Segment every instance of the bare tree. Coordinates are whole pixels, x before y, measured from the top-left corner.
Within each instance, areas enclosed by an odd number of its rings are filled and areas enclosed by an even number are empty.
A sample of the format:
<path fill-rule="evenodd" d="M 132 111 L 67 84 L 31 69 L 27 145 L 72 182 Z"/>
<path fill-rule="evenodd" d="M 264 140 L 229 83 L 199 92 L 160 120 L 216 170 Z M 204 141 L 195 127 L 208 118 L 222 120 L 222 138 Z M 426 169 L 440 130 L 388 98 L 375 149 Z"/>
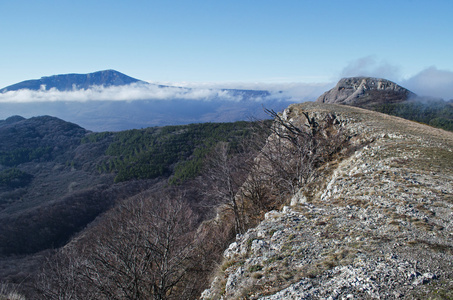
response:
<path fill-rule="evenodd" d="M 42 293 L 46 299 L 152 299 L 161 300 L 170 299 L 193 298 L 194 286 L 187 277 L 190 269 L 194 267 L 194 236 L 197 220 L 188 204 L 184 202 L 182 194 L 164 193 L 137 197 L 129 200 L 118 206 L 96 229 L 89 237 L 83 237 L 91 242 L 86 248 L 71 252 L 67 252 L 51 261 L 40 285 Z"/>
<path fill-rule="evenodd" d="M 247 170 L 244 169 L 245 156 L 239 153 L 232 154 L 229 143 L 225 142 L 220 142 L 211 153 L 207 161 L 207 166 L 202 177 L 203 184 L 203 188 L 207 196 L 215 199 L 215 203 L 227 205 L 232 211 L 234 215 L 235 229 L 236 233 L 242 233 L 245 229 L 243 217 L 244 213 L 243 203 L 238 195 L 238 191 L 244 182 L 247 176 Z"/>
<path fill-rule="evenodd" d="M 80 271 L 82 264 L 82 258 L 71 249 L 62 249 L 52 256 L 48 258 L 44 266 L 35 283 L 36 290 L 41 299 L 58 300 L 90 299 L 94 297 L 89 293 L 89 288 L 83 282 Z"/>
<path fill-rule="evenodd" d="M 181 194 L 177 199 L 167 196 L 161 197 L 141 198 L 121 206 L 120 217 L 107 225 L 106 232 L 114 231 L 114 237 L 99 240 L 94 252 L 88 259 L 86 276 L 97 288 L 99 292 L 109 299 L 171 299 L 175 288 L 182 290 L 186 287 L 179 286 L 184 279 L 187 269 L 191 267 L 191 256 L 193 252 L 193 236 L 195 223 L 190 207 L 183 202 Z"/>

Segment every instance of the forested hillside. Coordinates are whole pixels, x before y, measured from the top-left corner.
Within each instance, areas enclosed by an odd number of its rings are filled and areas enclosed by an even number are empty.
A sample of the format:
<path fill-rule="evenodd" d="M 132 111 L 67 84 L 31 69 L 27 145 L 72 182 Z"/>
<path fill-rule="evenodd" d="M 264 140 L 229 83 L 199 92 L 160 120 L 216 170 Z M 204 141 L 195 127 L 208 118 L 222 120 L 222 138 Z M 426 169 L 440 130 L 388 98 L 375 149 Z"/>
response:
<path fill-rule="evenodd" d="M 92 133 L 82 139 L 82 144 L 108 144 L 104 158 L 96 165 L 96 170 L 102 173 L 112 173 L 116 174 L 115 183 L 134 179 L 150 179 L 162 176 L 172 176 L 171 182 L 174 183 L 195 177 L 200 172 L 204 158 L 216 143 L 221 141 L 230 143 L 233 148 L 237 147 L 240 142 L 250 137 L 252 128 L 250 123 L 244 121 L 232 123 L 212 123 L 194 124 L 179 126 L 154 127 L 141 130 L 131 130 L 114 133 Z"/>
<path fill-rule="evenodd" d="M 30 277 L 42 260 L 44 251 L 64 246 L 85 228 L 95 226 L 90 224 L 100 216 L 134 195 L 147 191 L 158 192 L 170 185 L 180 189 L 190 180 L 200 175 L 201 171 L 206 168 L 207 158 L 219 143 L 227 143 L 231 154 L 243 152 L 246 139 L 251 140 L 254 125 L 250 122 L 194 124 L 181 126 L 158 127 L 118 132 L 91 133 L 76 125 L 51 117 L 40 117 L 28 119 L 17 117 L 0 123 L 0 225 L 0 280 L 16 283 Z M 212 214 L 212 210 L 204 208 L 206 196 L 191 191 L 189 197 L 193 203 L 192 209 L 197 216 L 195 223 Z"/>

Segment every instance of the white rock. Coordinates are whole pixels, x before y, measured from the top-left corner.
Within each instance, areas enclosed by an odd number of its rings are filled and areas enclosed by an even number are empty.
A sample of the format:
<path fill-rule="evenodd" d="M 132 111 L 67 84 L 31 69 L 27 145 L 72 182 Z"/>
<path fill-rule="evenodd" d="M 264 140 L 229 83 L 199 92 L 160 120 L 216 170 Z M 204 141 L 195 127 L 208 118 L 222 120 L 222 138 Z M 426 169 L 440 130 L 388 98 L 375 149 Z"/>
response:
<path fill-rule="evenodd" d="M 243 268 L 241 267 L 239 267 L 234 273 L 229 276 L 225 287 L 225 291 L 228 293 L 229 292 L 237 285 L 238 280 L 244 272 Z"/>

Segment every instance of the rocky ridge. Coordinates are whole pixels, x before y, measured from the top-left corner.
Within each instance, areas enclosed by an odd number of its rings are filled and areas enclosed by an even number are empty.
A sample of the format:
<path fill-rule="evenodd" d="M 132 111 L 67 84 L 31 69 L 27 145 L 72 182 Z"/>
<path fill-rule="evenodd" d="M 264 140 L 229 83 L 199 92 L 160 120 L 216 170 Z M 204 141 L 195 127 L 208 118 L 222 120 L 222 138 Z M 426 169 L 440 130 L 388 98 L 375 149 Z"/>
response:
<path fill-rule="evenodd" d="M 398 118 L 366 110 L 344 106 L 315 103 L 291 105 L 282 115 L 289 120 L 300 120 L 303 112 L 308 112 L 311 116 L 318 117 L 324 114 L 334 114 L 344 128 L 353 138 L 353 143 L 364 145 L 343 160 L 331 162 L 324 170 L 319 184 L 301 189 L 282 210 L 269 212 L 261 223 L 237 238 L 224 253 L 224 261 L 209 289 L 202 294 L 201 299 L 422 299 L 430 298 L 441 299 L 453 296 L 453 186 L 453 134 L 448 132 Z"/>
<path fill-rule="evenodd" d="M 339 81 L 335 87 L 321 95 L 316 101 L 322 103 L 330 103 L 343 104 L 362 107 L 370 107 L 377 104 L 401 102 L 416 96 L 415 94 L 408 90 L 391 81 L 384 79 L 368 77 L 352 77 L 350 78 L 344 78 Z"/>

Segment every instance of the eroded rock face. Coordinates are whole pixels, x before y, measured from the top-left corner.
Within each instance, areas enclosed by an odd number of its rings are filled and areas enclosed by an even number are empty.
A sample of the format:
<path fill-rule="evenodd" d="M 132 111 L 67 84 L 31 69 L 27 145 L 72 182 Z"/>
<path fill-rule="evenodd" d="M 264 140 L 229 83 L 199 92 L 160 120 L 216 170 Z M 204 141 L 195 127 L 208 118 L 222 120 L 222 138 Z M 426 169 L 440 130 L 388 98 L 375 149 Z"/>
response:
<path fill-rule="evenodd" d="M 369 77 L 353 77 L 341 79 L 334 88 L 326 92 L 317 99 L 316 102 L 327 103 L 332 103 L 349 105 L 363 107 L 371 107 L 378 104 L 387 103 L 393 103 L 405 101 L 412 97 L 415 97 L 415 94 L 408 90 L 389 80 Z"/>
<path fill-rule="evenodd" d="M 268 212 L 261 223 L 237 238 L 225 252 L 223 266 L 210 288 L 204 292 L 201 299 L 265 299 L 269 300 L 298 299 L 428 299 L 437 295 L 453 296 L 453 185 L 453 133 L 390 116 L 348 106 L 311 103 L 290 106 L 286 112 L 287 119 L 298 120 L 301 111 L 308 112 L 312 116 L 335 112 L 337 118 L 356 142 L 367 141 L 364 146 L 359 148 L 348 157 L 330 165 L 330 169 L 323 174 L 323 183 L 313 190 L 309 197 L 304 196 L 308 187 L 295 194 L 282 210 Z"/>

